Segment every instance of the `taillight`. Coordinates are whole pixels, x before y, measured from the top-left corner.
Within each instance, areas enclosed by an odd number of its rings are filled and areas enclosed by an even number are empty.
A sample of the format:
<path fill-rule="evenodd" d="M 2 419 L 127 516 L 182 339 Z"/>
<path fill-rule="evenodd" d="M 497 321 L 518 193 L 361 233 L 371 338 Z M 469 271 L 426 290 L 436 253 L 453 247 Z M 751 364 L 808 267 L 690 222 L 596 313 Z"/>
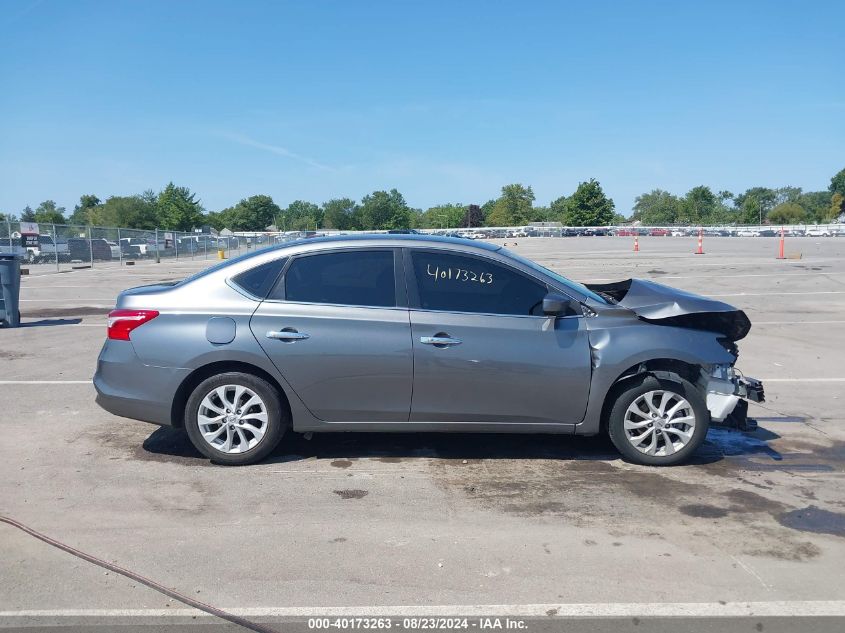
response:
<path fill-rule="evenodd" d="M 153 310 L 140 310 L 118 309 L 110 312 L 108 316 L 108 324 L 107 335 L 109 339 L 116 340 L 130 340 L 130 335 L 131 331 L 158 316 L 160 312 Z"/>

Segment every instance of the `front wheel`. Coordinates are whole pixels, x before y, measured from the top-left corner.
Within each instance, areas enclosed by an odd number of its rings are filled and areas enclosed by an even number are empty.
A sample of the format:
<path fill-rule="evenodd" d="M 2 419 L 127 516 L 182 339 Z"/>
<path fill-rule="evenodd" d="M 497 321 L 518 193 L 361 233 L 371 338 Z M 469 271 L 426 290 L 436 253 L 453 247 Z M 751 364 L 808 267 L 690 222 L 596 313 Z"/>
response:
<path fill-rule="evenodd" d="M 204 380 L 193 391 L 186 405 L 185 416 L 185 426 L 190 440 L 199 451 L 216 463 L 228 465 L 243 465 L 255 463 L 267 456 L 279 443 L 289 424 L 286 409 L 282 406 L 278 392 L 266 381 L 254 375 L 238 372 L 227 372 Z"/>
<path fill-rule="evenodd" d="M 616 400 L 611 410 L 608 422 L 608 430 L 612 442 L 624 457 L 633 462 L 644 465 L 665 466 L 678 464 L 687 460 L 705 439 L 709 424 L 709 412 L 703 398 L 694 385 L 683 379 L 667 379 L 647 375 L 625 382 L 616 393 Z"/>

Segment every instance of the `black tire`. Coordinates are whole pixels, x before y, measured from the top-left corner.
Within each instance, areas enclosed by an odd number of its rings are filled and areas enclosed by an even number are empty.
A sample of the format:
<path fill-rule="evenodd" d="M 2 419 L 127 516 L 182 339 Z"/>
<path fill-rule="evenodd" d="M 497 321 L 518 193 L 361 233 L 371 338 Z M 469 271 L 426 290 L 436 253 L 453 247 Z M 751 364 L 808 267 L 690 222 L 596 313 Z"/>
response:
<path fill-rule="evenodd" d="M 613 444 L 627 460 L 641 465 L 664 466 L 676 465 L 684 462 L 690 458 L 705 439 L 709 427 L 710 415 L 704 399 L 697 388 L 688 381 L 679 377 L 675 378 L 658 378 L 650 374 L 645 374 L 627 380 L 619 385 L 609 396 L 615 398 L 608 419 L 608 433 Z M 682 447 L 670 455 L 649 455 L 637 449 L 629 439 L 624 427 L 625 416 L 629 407 L 641 396 L 655 390 L 671 392 L 685 399 L 691 407 L 695 417 L 695 422 L 691 439 Z M 668 435 L 673 438 L 678 436 L 672 434 Z"/>
<path fill-rule="evenodd" d="M 193 445 L 214 463 L 225 465 L 244 465 L 256 463 L 264 458 L 276 448 L 290 424 L 287 408 L 282 404 L 280 396 L 276 389 L 263 379 L 251 374 L 239 372 L 227 372 L 209 378 L 201 382 L 193 391 L 186 404 L 184 421 L 186 430 Z M 263 436 L 253 448 L 241 453 L 227 453 L 213 447 L 205 440 L 199 427 L 199 408 L 205 396 L 215 389 L 227 385 L 243 386 L 253 391 L 263 401 L 267 414 L 267 427 Z"/>

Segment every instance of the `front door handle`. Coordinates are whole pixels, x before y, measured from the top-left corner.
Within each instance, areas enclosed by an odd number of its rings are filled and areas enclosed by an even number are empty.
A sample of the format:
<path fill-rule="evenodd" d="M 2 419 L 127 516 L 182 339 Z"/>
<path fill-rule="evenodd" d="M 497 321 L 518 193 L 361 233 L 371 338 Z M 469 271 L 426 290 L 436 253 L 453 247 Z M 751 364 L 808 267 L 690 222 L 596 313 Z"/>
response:
<path fill-rule="evenodd" d="M 304 340 L 310 338 L 309 334 L 299 332 L 292 329 L 286 329 L 279 331 L 269 331 L 266 333 L 266 337 L 272 339 L 276 339 L 284 341 L 291 341 Z"/>
<path fill-rule="evenodd" d="M 424 344 L 447 347 L 462 344 L 461 340 L 446 336 L 424 336 L 420 338 L 420 342 Z"/>

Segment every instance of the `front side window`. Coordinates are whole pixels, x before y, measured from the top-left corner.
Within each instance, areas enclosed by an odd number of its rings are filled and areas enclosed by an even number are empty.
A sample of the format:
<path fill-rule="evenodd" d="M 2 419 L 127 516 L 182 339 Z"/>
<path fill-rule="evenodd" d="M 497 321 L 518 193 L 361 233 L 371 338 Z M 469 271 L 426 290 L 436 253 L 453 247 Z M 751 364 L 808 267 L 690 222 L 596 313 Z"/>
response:
<path fill-rule="evenodd" d="M 511 268 L 486 259 L 434 251 L 412 251 L 411 256 L 418 294 L 418 307 L 429 310 L 527 316 L 543 316 L 542 303 L 548 289 L 545 285 Z"/>
<path fill-rule="evenodd" d="M 328 253 L 298 257 L 291 263 L 284 277 L 285 299 L 289 301 L 374 307 L 394 307 L 396 303 L 394 256 L 393 250 L 371 250 Z"/>

